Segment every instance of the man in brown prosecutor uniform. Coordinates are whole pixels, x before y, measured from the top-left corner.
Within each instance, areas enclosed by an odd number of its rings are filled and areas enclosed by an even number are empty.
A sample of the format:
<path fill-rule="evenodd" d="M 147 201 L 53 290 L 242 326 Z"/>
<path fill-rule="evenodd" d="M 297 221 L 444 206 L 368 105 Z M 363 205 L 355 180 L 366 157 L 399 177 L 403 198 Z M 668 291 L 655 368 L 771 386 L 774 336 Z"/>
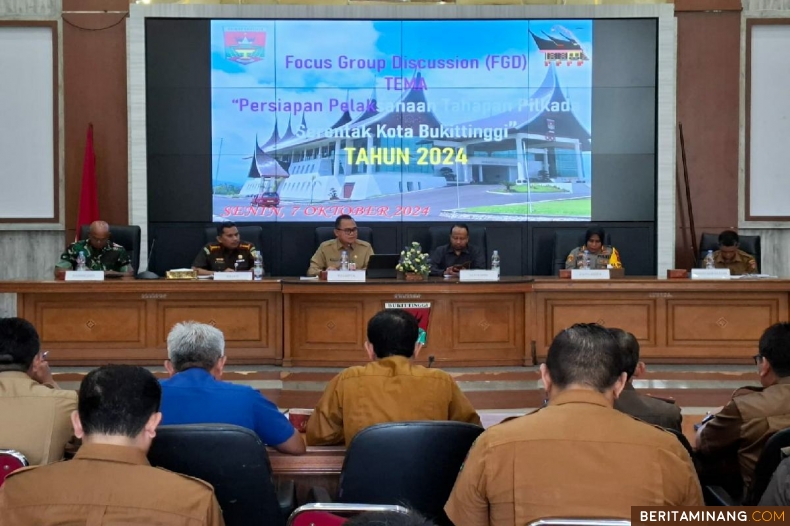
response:
<path fill-rule="evenodd" d="M 233 222 L 224 222 L 217 227 L 217 241 L 206 244 L 193 261 L 192 269 L 197 271 L 198 275 L 211 275 L 217 272 L 249 271 L 253 269 L 255 257 L 257 253 L 256 247 L 251 243 L 241 240 L 238 229 Z"/>
<path fill-rule="evenodd" d="M 112 365 L 93 370 L 83 379 L 78 396 L 78 410 L 71 414 L 75 435 L 84 442 L 73 460 L 19 470 L 9 475 L 0 491 L 0 524 L 50 526 L 68 524 L 156 524 L 162 526 L 216 526 L 225 524 L 211 485 L 202 481 L 150 466 L 146 456 L 161 418 L 159 410 L 161 388 L 153 374 L 139 366 Z"/>
<path fill-rule="evenodd" d="M 444 510 L 455 526 L 521 526 L 543 517 L 601 517 L 631 519 L 631 506 L 703 506 L 701 489 L 688 453 L 675 436 L 614 409 L 612 404 L 627 383 L 618 343 L 606 328 L 594 324 L 577 324 L 559 333 L 550 346 L 546 362 L 539 370 L 550 400 L 548 406 L 528 415 L 491 427 L 480 436 L 470 451 Z"/>

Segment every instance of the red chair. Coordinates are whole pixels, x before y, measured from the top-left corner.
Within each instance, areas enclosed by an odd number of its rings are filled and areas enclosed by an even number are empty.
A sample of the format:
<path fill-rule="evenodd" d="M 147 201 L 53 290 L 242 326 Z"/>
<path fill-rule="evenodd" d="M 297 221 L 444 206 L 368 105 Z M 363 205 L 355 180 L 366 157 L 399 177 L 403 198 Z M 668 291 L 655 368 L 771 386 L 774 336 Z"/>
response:
<path fill-rule="evenodd" d="M 340 526 L 346 522 L 350 516 L 366 512 L 380 512 L 387 511 L 408 514 L 409 510 L 401 506 L 391 505 L 357 504 L 329 503 L 314 503 L 304 505 L 296 509 L 290 516 L 287 522 L 287 526 Z"/>
<path fill-rule="evenodd" d="M 0 450 L 0 485 L 1 487 L 6 477 L 11 473 L 16 470 L 29 465 L 29 463 L 23 454 L 15 450 Z"/>

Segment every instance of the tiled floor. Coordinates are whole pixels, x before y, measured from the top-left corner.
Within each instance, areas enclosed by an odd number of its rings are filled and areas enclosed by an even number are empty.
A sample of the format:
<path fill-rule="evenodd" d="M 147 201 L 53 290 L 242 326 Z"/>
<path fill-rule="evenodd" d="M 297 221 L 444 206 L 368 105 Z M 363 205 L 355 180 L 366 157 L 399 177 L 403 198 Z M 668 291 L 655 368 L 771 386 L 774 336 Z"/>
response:
<path fill-rule="evenodd" d="M 713 411 L 726 403 L 735 389 L 745 385 L 759 385 L 754 367 L 726 365 L 722 366 L 650 365 L 646 374 L 635 381 L 635 387 L 649 394 L 673 398 L 682 409 L 684 417 L 684 433 L 693 440 L 693 425 L 701 420 L 708 411 Z M 501 417 L 502 413 L 523 414 L 540 406 L 544 398 L 544 394 L 537 367 L 501 367 L 469 369 L 446 368 L 481 414 L 484 422 Z M 270 366 L 228 366 L 223 379 L 258 389 L 281 408 L 313 408 L 327 383 L 341 369 L 327 368 L 286 368 Z M 55 368 L 55 378 L 63 388 L 77 389 L 81 378 L 91 368 Z M 163 368 L 151 368 L 160 378 L 168 376 Z"/>

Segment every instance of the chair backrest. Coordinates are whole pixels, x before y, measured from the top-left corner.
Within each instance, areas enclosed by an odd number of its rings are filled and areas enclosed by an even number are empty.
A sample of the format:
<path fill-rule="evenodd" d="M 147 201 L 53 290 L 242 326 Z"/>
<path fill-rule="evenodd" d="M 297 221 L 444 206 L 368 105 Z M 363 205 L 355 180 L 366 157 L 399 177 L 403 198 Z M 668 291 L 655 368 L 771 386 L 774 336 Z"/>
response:
<path fill-rule="evenodd" d="M 781 449 L 790 447 L 790 427 L 776 433 L 768 439 L 758 459 L 755 469 L 751 484 L 747 491 L 746 497 L 743 504 L 752 506 L 757 504 L 765 491 L 774 472 L 783 458 Z"/>
<path fill-rule="evenodd" d="M 135 272 L 140 272 L 139 264 L 140 260 L 141 240 L 141 230 L 140 226 L 134 225 L 109 225 L 110 237 L 112 242 L 116 243 L 124 247 L 128 254 L 133 268 Z M 82 225 L 80 232 L 80 239 L 85 239 L 88 237 L 89 225 Z"/>
<path fill-rule="evenodd" d="M 443 523 L 447 522 L 443 509 L 452 489 L 461 466 L 474 440 L 483 432 L 482 428 L 468 423 L 441 421 L 419 421 L 378 424 L 364 429 L 354 437 L 348 447 L 341 474 L 337 501 L 346 503 L 397 504 L 410 507 L 430 519 Z"/>
<path fill-rule="evenodd" d="M 334 230 L 334 226 L 322 226 L 315 229 L 314 241 L 315 249 L 317 249 L 320 244 L 324 242 L 335 238 Z M 366 227 L 358 226 L 358 239 L 368 242 L 372 245 L 373 243 L 373 231 L 371 227 Z"/>
<path fill-rule="evenodd" d="M 255 432 L 238 426 L 222 424 L 199 424 L 195 425 L 176 425 L 159 427 L 148 456 L 152 465 L 204 480 L 213 486 L 227 526 L 255 524 L 281 526 L 285 523 L 272 481 L 272 474 L 266 448 Z"/>
<path fill-rule="evenodd" d="M 0 449 L 0 487 L 4 482 L 5 478 L 11 473 L 16 470 L 29 465 L 28 461 L 24 455 L 18 451 L 10 449 Z"/>
<path fill-rule="evenodd" d="M 356 504 L 344 503 L 310 503 L 302 506 L 293 511 L 287 520 L 287 526 L 338 526 L 347 521 L 349 516 L 367 512 L 391 512 L 408 514 L 409 510 L 401 506 L 393 505 Z"/>
<path fill-rule="evenodd" d="M 486 227 L 476 226 L 469 226 L 469 244 L 481 249 L 485 255 L 487 264 L 490 256 L 488 252 L 487 235 Z M 429 228 L 431 244 L 428 248 L 429 253 L 438 247 L 449 243 L 451 226 L 433 226 Z"/>
<path fill-rule="evenodd" d="M 248 226 L 237 226 L 241 240 L 251 243 L 260 251 L 262 251 L 262 227 L 258 226 Z M 207 227 L 205 230 L 205 243 L 215 242 L 217 238 L 217 223 L 211 227 Z"/>
<path fill-rule="evenodd" d="M 573 229 L 559 229 L 554 231 L 554 246 L 553 275 L 557 275 L 560 269 L 564 269 L 567 256 L 572 250 L 585 244 L 585 231 L 580 231 Z M 612 245 L 610 233 L 606 233 L 603 242 L 604 245 Z"/>
<path fill-rule="evenodd" d="M 739 249 L 752 255 L 756 260 L 758 272 L 761 267 L 761 239 L 759 235 L 739 235 Z M 701 263 L 709 250 L 715 251 L 719 249 L 718 238 L 719 234 L 715 233 L 702 233 L 699 248 L 700 251 L 699 260 Z"/>
<path fill-rule="evenodd" d="M 528 526 L 631 526 L 631 520 L 601 518 L 549 518 L 547 519 L 539 519 L 528 524 Z"/>

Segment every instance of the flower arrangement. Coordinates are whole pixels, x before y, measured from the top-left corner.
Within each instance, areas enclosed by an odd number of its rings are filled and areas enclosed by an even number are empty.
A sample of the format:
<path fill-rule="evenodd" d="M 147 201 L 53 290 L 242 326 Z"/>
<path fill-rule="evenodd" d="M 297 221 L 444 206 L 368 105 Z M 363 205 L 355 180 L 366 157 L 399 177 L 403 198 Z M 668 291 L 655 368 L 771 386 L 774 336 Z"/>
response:
<path fill-rule="evenodd" d="M 408 274 L 411 273 L 423 275 L 427 275 L 430 270 L 429 254 L 423 253 L 420 243 L 416 242 L 412 242 L 409 246 L 405 247 L 401 254 L 401 259 L 399 263 L 396 267 L 397 270 Z"/>

